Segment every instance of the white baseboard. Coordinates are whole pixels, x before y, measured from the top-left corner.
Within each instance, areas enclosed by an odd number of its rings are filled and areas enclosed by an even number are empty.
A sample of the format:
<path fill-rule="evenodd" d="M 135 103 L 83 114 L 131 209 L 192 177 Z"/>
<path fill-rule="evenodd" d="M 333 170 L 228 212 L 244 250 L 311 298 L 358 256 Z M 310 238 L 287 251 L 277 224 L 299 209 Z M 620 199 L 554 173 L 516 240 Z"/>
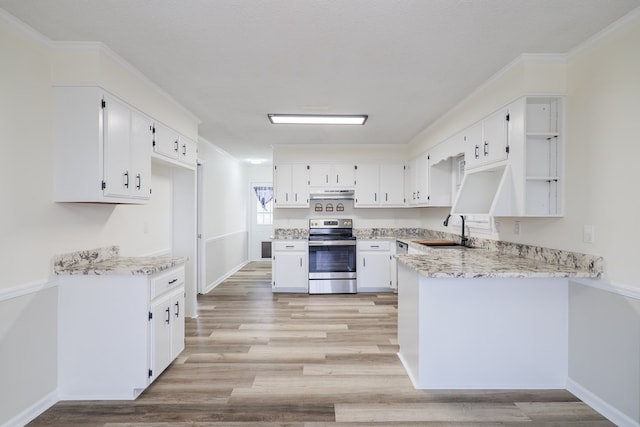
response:
<path fill-rule="evenodd" d="M 224 275 L 208 285 L 203 293 L 205 294 L 208 293 L 235 273 L 241 269 L 249 263 L 250 261 L 246 260 L 242 262 L 242 263 L 235 267 Z"/>
<path fill-rule="evenodd" d="M 2 425 L 2 427 L 20 427 L 24 426 L 46 411 L 48 409 L 54 405 L 59 401 L 57 390 L 50 393 L 12 418 Z"/>
<path fill-rule="evenodd" d="M 567 381 L 567 390 L 574 394 L 577 397 L 619 427 L 640 427 L 640 421 L 631 418 L 578 383 L 569 378 Z"/>

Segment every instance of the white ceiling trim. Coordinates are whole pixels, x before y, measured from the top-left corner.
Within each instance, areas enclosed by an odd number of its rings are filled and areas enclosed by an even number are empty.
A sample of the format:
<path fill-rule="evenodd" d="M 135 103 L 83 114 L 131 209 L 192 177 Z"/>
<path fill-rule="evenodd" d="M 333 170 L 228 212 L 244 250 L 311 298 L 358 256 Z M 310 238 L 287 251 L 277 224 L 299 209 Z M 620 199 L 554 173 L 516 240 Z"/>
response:
<path fill-rule="evenodd" d="M 520 54 L 519 56 L 497 72 L 450 109 L 439 117 L 436 120 L 410 140 L 408 144 L 410 146 L 421 141 L 425 135 L 435 128 L 440 125 L 440 123 L 456 113 L 461 108 L 473 99 L 480 93 L 489 87 L 514 68 L 524 63 L 566 63 L 567 59 L 567 54 Z M 518 97 L 508 100 L 501 105 L 507 105 L 512 102 Z M 502 107 L 496 106 L 496 110 Z M 467 123 L 470 126 L 474 123 Z M 547 95 L 542 93 L 539 95 Z M 519 95 L 525 95 L 524 93 Z"/>
<path fill-rule="evenodd" d="M 16 17 L 10 14 L 4 9 L 0 8 L 0 19 L 9 26 L 20 33 L 32 40 L 47 46 L 49 45 L 50 41 L 47 37 L 27 24 Z"/>
<path fill-rule="evenodd" d="M 577 55 L 614 35 L 622 28 L 632 21 L 640 17 L 640 6 L 625 15 L 602 30 L 584 41 L 567 53 L 567 59 L 571 59 Z"/>
<path fill-rule="evenodd" d="M 145 83 L 182 112 L 199 125 L 203 121 L 175 99 L 133 65 L 102 42 L 86 42 L 82 41 L 76 42 L 64 42 L 54 41 L 47 39 L 50 49 L 62 51 L 66 50 L 71 51 L 91 52 L 92 51 L 102 53 L 122 67 L 128 72 Z M 126 100 L 126 96 L 118 95 Z M 113 91 L 110 87 L 108 90 Z"/>

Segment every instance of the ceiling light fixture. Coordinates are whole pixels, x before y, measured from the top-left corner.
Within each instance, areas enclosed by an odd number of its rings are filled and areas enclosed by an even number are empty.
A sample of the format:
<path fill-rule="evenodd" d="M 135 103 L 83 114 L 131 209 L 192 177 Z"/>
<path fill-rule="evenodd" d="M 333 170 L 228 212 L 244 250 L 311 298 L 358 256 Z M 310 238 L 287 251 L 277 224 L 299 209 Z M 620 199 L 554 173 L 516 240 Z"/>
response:
<path fill-rule="evenodd" d="M 315 114 L 268 114 L 268 118 L 272 124 L 306 124 L 329 125 L 364 125 L 368 117 L 367 115 L 337 115 Z"/>

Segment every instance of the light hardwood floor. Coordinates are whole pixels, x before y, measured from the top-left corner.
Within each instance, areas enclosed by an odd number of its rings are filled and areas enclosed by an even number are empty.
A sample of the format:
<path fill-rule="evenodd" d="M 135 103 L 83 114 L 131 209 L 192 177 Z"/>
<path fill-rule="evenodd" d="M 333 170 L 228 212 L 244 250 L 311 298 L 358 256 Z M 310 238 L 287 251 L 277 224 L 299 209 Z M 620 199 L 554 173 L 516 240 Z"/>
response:
<path fill-rule="evenodd" d="M 568 392 L 563 390 L 537 391 L 418 391 L 413 388 L 397 356 L 397 297 L 393 294 L 372 294 L 313 296 L 297 294 L 272 294 L 270 284 L 270 263 L 251 263 L 208 294 L 198 297 L 199 317 L 186 320 L 186 349 L 180 356 L 135 402 L 60 402 L 32 422 L 31 426 L 107 426 L 111 427 L 162 426 L 296 426 L 303 427 L 338 426 L 589 426 L 608 426 L 613 425 Z"/>

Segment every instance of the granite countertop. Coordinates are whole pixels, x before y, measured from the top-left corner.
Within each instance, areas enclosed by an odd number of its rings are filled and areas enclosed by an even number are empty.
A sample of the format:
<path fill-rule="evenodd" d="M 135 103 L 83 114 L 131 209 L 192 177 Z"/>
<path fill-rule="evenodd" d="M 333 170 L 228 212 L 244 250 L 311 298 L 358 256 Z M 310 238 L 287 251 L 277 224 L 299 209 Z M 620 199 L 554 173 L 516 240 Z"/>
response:
<path fill-rule="evenodd" d="M 59 275 L 151 275 L 186 263 L 187 257 L 161 256 L 137 257 L 124 257 L 119 255 L 119 248 L 115 246 L 101 248 L 64 254 L 54 257 L 54 274 Z"/>
<path fill-rule="evenodd" d="M 469 237 L 469 245 L 473 248 L 447 248 L 427 247 L 414 242 L 418 240 L 451 240 L 456 242 L 460 241 L 460 235 L 419 228 L 354 228 L 354 235 L 359 239 L 395 239 L 408 243 L 411 248 L 419 250 L 421 254 L 397 255 L 397 260 L 427 277 L 472 278 L 494 277 L 511 278 L 533 278 L 537 277 L 556 278 L 570 277 L 595 279 L 602 277 L 604 260 L 598 256 L 555 249 L 473 237 Z M 276 239 L 307 238 L 308 229 L 276 229 Z"/>
<path fill-rule="evenodd" d="M 545 261 L 532 259 L 485 249 L 467 248 L 441 248 L 429 247 L 423 249 L 424 254 L 397 255 L 398 261 L 417 271 L 420 275 L 433 278 L 564 278 L 568 277 L 595 278 L 600 277 L 600 273 L 577 267 L 570 264 L 552 263 Z"/>

